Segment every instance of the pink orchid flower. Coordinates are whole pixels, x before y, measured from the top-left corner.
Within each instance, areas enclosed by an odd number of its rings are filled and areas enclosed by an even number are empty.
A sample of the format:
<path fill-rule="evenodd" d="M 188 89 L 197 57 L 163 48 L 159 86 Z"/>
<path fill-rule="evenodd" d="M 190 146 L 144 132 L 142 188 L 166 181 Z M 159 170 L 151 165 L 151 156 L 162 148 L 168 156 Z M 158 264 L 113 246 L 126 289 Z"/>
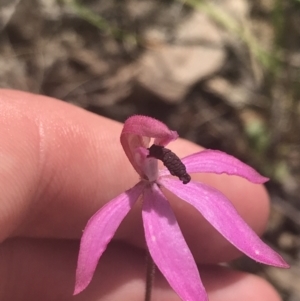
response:
<path fill-rule="evenodd" d="M 76 284 L 74 294 L 78 294 L 87 287 L 92 278 L 99 260 L 123 219 L 141 196 L 143 200 L 142 215 L 146 241 L 150 255 L 158 268 L 181 299 L 185 301 L 204 301 L 208 299 L 205 289 L 201 281 L 196 263 L 182 234 L 170 205 L 160 188 L 162 186 L 198 210 L 204 217 L 214 227 L 231 243 L 238 249 L 253 259 L 261 263 L 286 268 L 287 264 L 278 254 L 265 244 L 249 226 L 244 222 L 228 199 L 219 191 L 203 183 L 190 181 L 189 173 L 210 173 L 236 175 L 245 178 L 254 183 L 263 183 L 268 180 L 253 169 L 235 158 L 222 152 L 213 150 L 205 150 L 186 157 L 181 160 L 173 153 L 165 147 L 168 143 L 178 138 L 177 132 L 169 130 L 167 126 L 159 121 L 145 116 L 132 116 L 125 122 L 121 136 L 121 143 L 128 158 L 139 175 L 141 179 L 135 186 L 113 199 L 94 214 L 88 222 L 81 239 L 80 249 L 76 274 Z M 160 170 L 158 168 L 158 159 L 163 161 L 166 167 Z M 149 148 L 151 137 L 154 144 Z M 171 174 L 177 176 L 180 180 L 170 176 Z"/>

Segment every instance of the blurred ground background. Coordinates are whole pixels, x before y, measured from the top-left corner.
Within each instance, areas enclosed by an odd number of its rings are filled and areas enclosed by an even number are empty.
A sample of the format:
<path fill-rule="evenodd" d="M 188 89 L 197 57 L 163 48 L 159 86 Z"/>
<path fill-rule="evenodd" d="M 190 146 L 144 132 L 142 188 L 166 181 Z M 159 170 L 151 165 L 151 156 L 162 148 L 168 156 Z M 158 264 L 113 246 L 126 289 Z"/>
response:
<path fill-rule="evenodd" d="M 155 117 L 165 122 L 182 136 L 209 148 L 219 149 L 234 155 L 247 162 L 272 179 L 268 186 L 272 199 L 272 212 L 268 230 L 265 236 L 266 241 L 283 255 L 292 266 L 290 270 L 282 270 L 259 265 L 245 258 L 234 263 L 236 267 L 262 275 L 276 287 L 285 301 L 300 300 L 300 134 L 300 0 L 213 0 L 209 1 L 193 0 L 135 0 L 119 1 L 89 0 L 78 2 L 71 0 L 0 0 L 0 87 L 19 89 L 52 96 L 77 105 L 99 114 L 121 121 L 133 114 L 143 114 Z"/>

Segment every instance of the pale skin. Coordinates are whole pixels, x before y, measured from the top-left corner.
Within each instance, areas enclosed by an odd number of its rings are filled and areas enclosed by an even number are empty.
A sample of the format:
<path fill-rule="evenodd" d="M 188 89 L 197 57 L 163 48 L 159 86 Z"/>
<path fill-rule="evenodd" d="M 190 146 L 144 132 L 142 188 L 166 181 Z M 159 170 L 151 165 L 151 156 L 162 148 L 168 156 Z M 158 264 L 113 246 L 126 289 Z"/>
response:
<path fill-rule="evenodd" d="M 143 231 L 139 203 L 126 218 L 99 263 L 97 271 L 90 286 L 80 294 L 72 297 L 80 236 L 89 217 L 104 204 L 133 185 L 138 181 L 138 176 L 127 159 L 119 142 L 122 124 L 94 115 L 74 106 L 46 97 L 16 91 L 0 90 L 0 240 L 0 301 L 21 300 L 60 300 L 143 301 L 145 284 L 145 259 Z M 195 211 L 188 205 L 170 195 L 169 198 L 183 232 L 199 266 L 200 274 L 209 295 L 210 301 L 277 301 L 281 300 L 275 290 L 264 280 L 256 276 L 216 266 L 219 261 L 228 261 L 239 256 L 239 252 L 224 239 Z M 269 198 L 263 186 L 252 184 L 242 179 L 235 177 L 202 174 L 193 177 L 219 189 L 229 198 L 246 221 L 260 235 L 265 228 L 269 211 Z M 179 301 L 179 299 L 158 272 L 153 290 L 153 301 Z M 167 146 L 180 157 L 201 150 L 199 146 L 184 140 L 179 140 Z"/>

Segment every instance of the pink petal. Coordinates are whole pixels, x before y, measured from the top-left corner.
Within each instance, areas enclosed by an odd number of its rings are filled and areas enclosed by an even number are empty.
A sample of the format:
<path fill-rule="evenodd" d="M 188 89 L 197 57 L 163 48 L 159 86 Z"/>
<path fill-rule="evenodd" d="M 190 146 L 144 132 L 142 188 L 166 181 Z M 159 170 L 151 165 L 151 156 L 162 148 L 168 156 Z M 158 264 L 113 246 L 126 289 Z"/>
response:
<path fill-rule="evenodd" d="M 79 293 L 86 288 L 92 279 L 94 273 L 99 260 L 116 231 L 122 221 L 139 197 L 144 189 L 144 183 L 140 182 L 137 185 L 118 196 L 105 205 L 92 216 L 85 227 L 81 240 L 76 275 L 76 281 L 74 295 Z"/>
<path fill-rule="evenodd" d="M 170 142 L 178 138 L 177 132 L 171 130 L 163 123 L 153 118 L 139 115 L 135 115 L 127 119 L 124 124 L 120 139 L 124 150 L 129 160 L 137 172 L 142 176 L 142 172 L 139 167 L 135 159 L 135 154 L 134 150 L 138 147 L 148 148 L 151 138 L 155 138 L 154 143 L 160 145 L 164 146 Z"/>
<path fill-rule="evenodd" d="M 176 218 L 168 202 L 156 184 L 153 184 L 152 188 L 145 188 L 144 195 L 143 211 L 142 213 L 146 240 L 149 251 L 156 265 L 168 281 L 170 285 L 182 300 L 195 301 L 203 301 L 208 300 L 205 290 L 202 284 L 196 264 L 192 255 L 184 239 L 177 223 Z"/>
<path fill-rule="evenodd" d="M 245 178 L 251 182 L 260 184 L 268 181 L 268 178 L 262 176 L 252 168 L 234 157 L 223 152 L 215 150 L 206 150 L 193 154 L 182 159 L 183 164 L 185 165 L 188 173 L 213 173 L 220 174 L 225 173 L 229 175 L 234 175 L 239 176 Z M 169 174 L 165 171 L 164 169 L 164 174 Z"/>
<path fill-rule="evenodd" d="M 287 269 L 288 265 L 282 258 L 282 257 L 265 244 L 240 216 L 229 200 L 219 191 L 205 184 L 196 182 L 191 182 L 187 185 L 183 185 L 177 180 L 170 178 L 162 178 L 160 183 L 170 191 L 196 208 L 204 217 L 214 227 L 230 242 L 238 249 L 254 260 L 266 264 L 281 267 Z"/>

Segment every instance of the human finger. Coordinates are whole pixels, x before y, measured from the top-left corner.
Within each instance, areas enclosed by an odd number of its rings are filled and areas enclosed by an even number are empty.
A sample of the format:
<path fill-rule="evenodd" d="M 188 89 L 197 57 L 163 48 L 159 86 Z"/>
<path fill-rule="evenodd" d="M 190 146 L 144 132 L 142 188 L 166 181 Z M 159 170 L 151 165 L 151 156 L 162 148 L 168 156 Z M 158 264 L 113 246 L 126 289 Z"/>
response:
<path fill-rule="evenodd" d="M 100 261 L 93 279 L 88 288 L 78 295 L 72 296 L 75 279 L 75 267 L 77 254 L 78 242 L 74 241 L 31 239 L 16 238 L 7 241 L 0 246 L 0 300 L 6 301 L 21 300 L 41 300 L 46 301 L 59 300 L 98 301 L 119 300 L 138 301 L 143 300 L 145 291 L 145 252 L 140 249 L 130 247 L 121 243 L 114 243 L 110 245 Z M 250 301 L 254 300 L 259 301 L 280 301 L 279 296 L 271 286 L 259 277 L 217 266 L 199 266 L 200 274 L 209 296 L 209 301 L 233 301 L 237 300 Z M 152 292 L 152 300 L 180 301 L 179 297 L 175 294 L 161 274 L 157 270 Z"/>
<path fill-rule="evenodd" d="M 124 154 L 119 142 L 122 125 L 118 123 L 90 113 L 68 104 L 47 97 L 14 91 L 2 90 L 0 94 L 0 155 L 1 159 L 0 176 L 0 240 L 10 236 L 25 236 L 63 238 L 79 238 L 88 219 L 93 213 L 112 198 L 134 185 L 139 179 Z M 179 200 L 175 199 L 171 201 L 183 232 L 198 262 L 211 262 L 228 260 L 237 255 L 235 249 L 227 242 L 193 209 Z M 268 211 L 268 198 L 263 188 L 236 177 L 209 175 L 196 175 L 195 178 L 219 188 L 233 203 L 244 218 L 255 231 L 261 232 L 266 222 Z M 140 207 L 136 206 L 125 219 L 115 237 L 139 246 L 144 246 Z M 201 150 L 198 145 L 182 140 L 170 145 L 179 156 Z"/>

